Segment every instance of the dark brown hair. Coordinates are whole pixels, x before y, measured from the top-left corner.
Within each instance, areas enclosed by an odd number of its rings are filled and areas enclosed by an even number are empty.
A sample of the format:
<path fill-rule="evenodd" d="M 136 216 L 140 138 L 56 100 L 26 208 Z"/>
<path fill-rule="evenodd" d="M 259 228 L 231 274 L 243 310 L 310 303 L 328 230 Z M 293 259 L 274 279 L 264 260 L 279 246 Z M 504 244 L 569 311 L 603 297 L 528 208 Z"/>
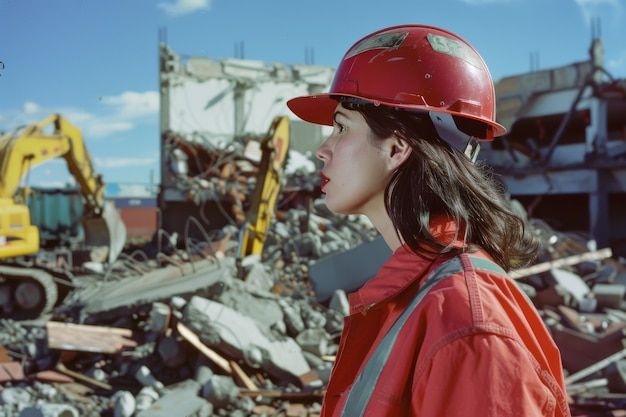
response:
<path fill-rule="evenodd" d="M 509 203 L 503 184 L 498 181 L 489 167 L 479 160 L 474 164 L 461 152 L 453 148 L 439 137 L 427 114 L 368 104 L 344 102 L 346 108 L 360 112 L 375 135 L 381 139 L 394 135 L 409 144 L 412 149 L 411 155 L 393 175 L 385 193 L 385 202 L 387 211 L 401 240 L 416 253 L 432 259 L 441 255 L 452 256 L 462 252 L 472 252 L 481 248 L 491 255 L 496 262 L 507 271 L 527 265 L 534 259 L 539 244 L 526 228 L 524 220 L 518 216 Z M 447 215 L 456 221 L 456 237 L 465 242 L 465 247 L 455 247 L 449 242 L 440 242 L 431 234 L 430 219 L 438 215 Z"/>

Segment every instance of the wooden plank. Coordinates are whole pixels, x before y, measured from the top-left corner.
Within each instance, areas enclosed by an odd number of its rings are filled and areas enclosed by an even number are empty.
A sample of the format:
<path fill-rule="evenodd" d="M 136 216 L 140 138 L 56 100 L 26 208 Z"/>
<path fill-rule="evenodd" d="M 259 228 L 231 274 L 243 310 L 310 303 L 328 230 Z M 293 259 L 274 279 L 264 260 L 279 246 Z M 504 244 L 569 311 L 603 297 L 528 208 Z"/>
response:
<path fill-rule="evenodd" d="M 309 414 L 304 404 L 300 403 L 292 403 L 294 402 L 287 404 L 287 408 L 285 412 L 286 416 L 289 417 L 305 417 Z"/>
<path fill-rule="evenodd" d="M 70 383 L 75 382 L 73 378 L 58 371 L 52 370 L 46 370 L 38 372 L 33 376 L 39 381 L 51 383 Z"/>
<path fill-rule="evenodd" d="M 321 385 L 321 382 L 318 375 L 314 370 L 311 370 L 307 372 L 298 376 L 301 385 L 304 387 L 311 386 L 309 385 L 320 383 Z"/>
<path fill-rule="evenodd" d="M 137 342 L 131 339 L 133 332 L 129 329 L 76 324 L 50 321 L 46 323 L 46 327 L 48 334 L 48 348 L 55 349 L 73 351 L 107 353 L 112 354 L 117 353 L 126 348 L 137 346 Z"/>
<path fill-rule="evenodd" d="M 21 363 L 12 361 L 12 360 L 7 351 L 3 346 L 0 346 L 0 383 L 15 381 L 21 381 L 25 379 L 25 376 L 22 364 Z"/>
<path fill-rule="evenodd" d="M 514 279 L 518 279 L 524 277 L 537 274 L 548 271 L 555 268 L 560 268 L 564 266 L 571 266 L 585 261 L 605 259 L 612 256 L 612 252 L 610 248 L 604 248 L 604 249 L 571 256 L 537 264 L 529 267 L 510 271 L 509 276 Z"/>
<path fill-rule="evenodd" d="M 177 329 L 179 334 L 195 347 L 203 354 L 225 372 L 237 380 L 239 380 L 248 390 L 256 390 L 258 389 L 252 380 L 243 371 L 235 361 L 227 360 L 215 351 L 204 345 L 197 335 L 190 329 L 181 322 L 177 322 Z"/>
<path fill-rule="evenodd" d="M 258 387 L 254 383 L 238 364 L 238 363 L 233 360 L 229 361 L 234 373 L 239 381 L 243 384 L 246 389 L 253 391 L 257 391 Z"/>
<path fill-rule="evenodd" d="M 233 371 L 228 361 L 216 352 L 203 344 L 197 335 L 181 322 L 177 322 L 177 330 L 179 334 L 195 347 L 203 354 L 226 373 L 232 376 Z"/>
<path fill-rule="evenodd" d="M 22 367 L 20 363 L 16 362 L 4 362 L 0 364 L 0 383 L 15 381 L 21 381 L 25 379 L 25 375 Z"/>
<path fill-rule="evenodd" d="M 77 380 L 92 386 L 107 390 L 112 390 L 112 386 L 110 385 L 71 370 L 66 367 L 63 363 L 59 362 L 56 366 L 56 370 L 61 373 L 71 377 Z"/>
<path fill-rule="evenodd" d="M 6 362 L 10 362 L 11 360 L 11 359 L 6 350 L 3 346 L 0 346 L 0 363 Z"/>

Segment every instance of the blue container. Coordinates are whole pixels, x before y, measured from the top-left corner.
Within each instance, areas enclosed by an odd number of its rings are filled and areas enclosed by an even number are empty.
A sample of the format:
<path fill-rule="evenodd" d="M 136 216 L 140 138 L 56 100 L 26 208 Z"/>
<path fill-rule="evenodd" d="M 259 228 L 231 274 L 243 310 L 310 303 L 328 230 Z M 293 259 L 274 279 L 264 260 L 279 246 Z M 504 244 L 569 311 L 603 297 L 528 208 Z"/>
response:
<path fill-rule="evenodd" d="M 56 189 L 32 188 L 31 193 L 27 199 L 27 204 L 30 210 L 31 216 L 31 223 L 39 228 L 41 241 L 61 241 L 58 243 L 67 244 L 76 239 L 84 239 L 84 233 L 80 221 L 84 209 L 83 197 L 78 189 Z"/>

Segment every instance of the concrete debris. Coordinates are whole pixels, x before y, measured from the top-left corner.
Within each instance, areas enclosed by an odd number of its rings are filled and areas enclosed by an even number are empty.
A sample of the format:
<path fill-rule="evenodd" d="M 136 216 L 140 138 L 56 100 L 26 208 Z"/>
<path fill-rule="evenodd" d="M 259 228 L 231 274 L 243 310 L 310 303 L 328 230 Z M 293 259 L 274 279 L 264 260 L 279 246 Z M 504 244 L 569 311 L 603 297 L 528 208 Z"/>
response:
<path fill-rule="evenodd" d="M 370 223 L 358 216 L 341 216 L 328 212 L 320 198 L 312 197 L 310 182 L 299 177 L 300 183 L 284 186 L 283 196 L 291 202 L 279 204 L 262 253 L 238 257 L 238 224 L 230 224 L 207 235 L 207 240 L 190 240 L 181 246 L 176 238 L 162 240 L 163 234 L 139 247 L 128 247 L 116 262 L 98 273 L 98 268 L 89 268 L 51 315 L 32 320 L 0 319 L 0 417 L 46 416 L 183 417 L 202 416 L 318 416 L 348 306 L 347 294 L 373 275 L 390 254 Z M 553 230 L 543 221 L 527 219 L 529 228 L 543 243 L 535 265 L 510 274 L 536 305 L 561 350 L 574 415 L 610 415 L 626 406 L 626 260 L 612 258 L 611 250 L 596 248 L 592 237 Z M 218 188 L 206 186 L 189 189 L 195 199 L 208 200 Z M 241 175 L 230 174 L 241 187 L 228 198 L 237 198 L 245 189 Z M 233 207 L 246 207 L 244 199 Z"/>
<path fill-rule="evenodd" d="M 261 368 L 281 379 L 286 379 L 296 382 L 299 375 L 306 374 L 310 369 L 298 345 L 294 339 L 275 334 L 268 329 L 264 331 L 254 320 L 223 304 L 195 296 L 190 301 L 185 310 L 184 317 L 187 321 L 192 322 L 197 331 L 209 333 L 216 348 L 231 357 L 243 361 L 252 368 Z"/>

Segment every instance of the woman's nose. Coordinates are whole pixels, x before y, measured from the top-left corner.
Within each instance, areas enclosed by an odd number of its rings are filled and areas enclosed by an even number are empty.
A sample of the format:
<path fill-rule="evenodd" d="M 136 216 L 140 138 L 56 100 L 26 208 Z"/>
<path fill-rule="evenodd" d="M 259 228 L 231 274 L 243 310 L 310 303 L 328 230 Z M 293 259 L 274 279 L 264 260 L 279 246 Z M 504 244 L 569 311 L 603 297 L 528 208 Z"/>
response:
<path fill-rule="evenodd" d="M 315 153 L 315 155 L 318 159 L 322 161 L 326 161 L 328 159 L 329 151 L 328 139 L 326 139 L 318 148 Z"/>

